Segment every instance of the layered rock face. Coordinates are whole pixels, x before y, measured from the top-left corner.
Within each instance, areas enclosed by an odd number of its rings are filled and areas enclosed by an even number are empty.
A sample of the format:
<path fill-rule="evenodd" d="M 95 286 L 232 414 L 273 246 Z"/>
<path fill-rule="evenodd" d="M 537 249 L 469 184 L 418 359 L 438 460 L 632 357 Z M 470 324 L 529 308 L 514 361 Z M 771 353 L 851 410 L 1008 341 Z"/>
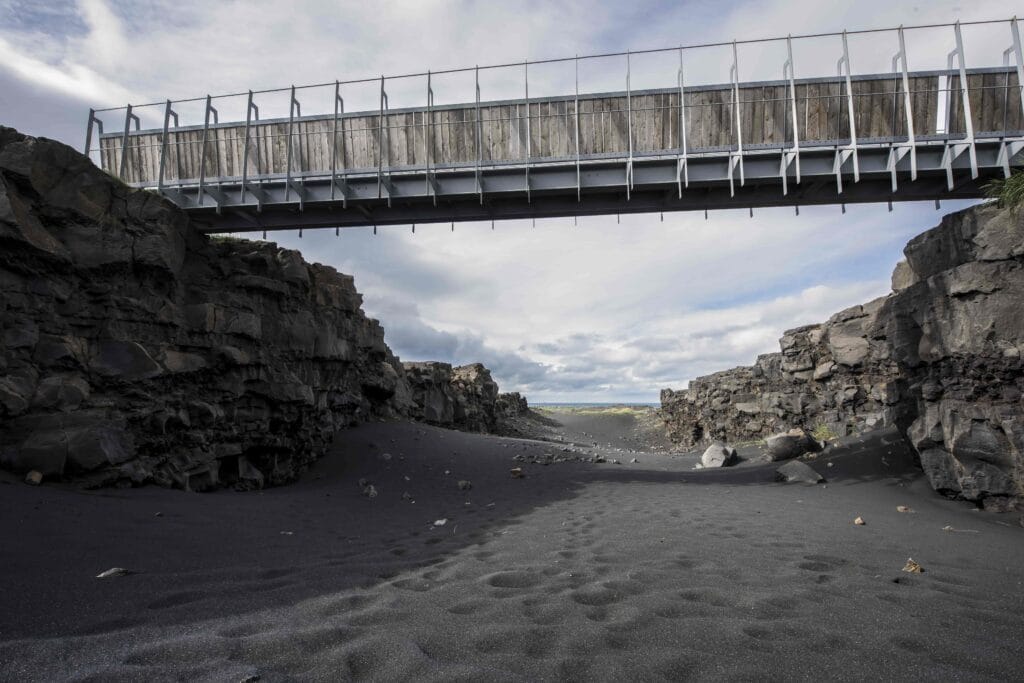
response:
<path fill-rule="evenodd" d="M 470 431 L 485 432 L 500 431 L 503 422 L 526 412 L 528 408 L 526 400 L 517 393 L 501 394 L 488 369 L 479 363 L 454 367 L 447 363 L 435 362 L 408 362 L 403 365 L 413 401 L 412 416 L 432 424 Z"/>
<path fill-rule="evenodd" d="M 913 239 L 905 249 L 906 265 L 897 269 L 893 284 L 900 289 L 887 301 L 886 332 L 891 352 L 907 388 L 905 410 L 897 414 L 897 423 L 904 429 L 920 455 L 922 465 L 936 491 L 976 501 L 994 509 L 1007 509 L 1024 496 L 1024 363 L 1024 216 L 986 206 L 946 216 L 941 225 Z"/>
<path fill-rule="evenodd" d="M 47 477 L 79 478 L 92 483 L 154 483 L 197 490 L 226 485 L 256 487 L 290 480 L 323 452 L 337 430 L 370 418 L 414 416 L 470 429 L 487 429 L 495 424 L 497 387 L 483 366 L 448 367 L 442 385 L 451 393 L 448 402 L 415 405 L 404 369 L 385 344 L 380 324 L 364 315 L 352 278 L 325 266 L 306 264 L 298 253 L 251 241 L 209 239 L 193 230 L 185 214 L 152 193 L 128 189 L 65 145 L 0 129 L 0 466 L 22 472 L 35 469 Z"/>
<path fill-rule="evenodd" d="M 825 323 L 788 330 L 780 340 L 781 352 L 759 356 L 753 366 L 736 368 L 693 380 L 686 391 L 662 390 L 661 394 L 662 413 L 674 441 L 689 448 L 715 440 L 741 443 L 765 438 L 796 426 L 815 432 L 846 435 L 895 423 L 899 393 L 897 371 L 878 320 L 886 299 L 880 299 L 839 312 Z"/>
<path fill-rule="evenodd" d="M 791 330 L 780 339 L 781 353 L 760 356 L 754 366 L 730 370 L 694 380 L 687 391 L 662 391 L 662 412 L 673 440 L 687 447 L 715 440 L 744 441 L 758 439 L 794 426 L 846 435 L 892 425 L 902 428 L 920 455 L 922 465 L 935 490 L 998 509 L 1011 506 L 1024 490 L 1024 430 L 1022 410 L 1024 321 L 1020 313 L 1024 297 L 1024 218 L 991 206 L 980 206 L 946 216 L 940 225 L 910 241 L 905 250 L 906 259 L 893 272 L 893 294 L 837 314 L 824 323 Z"/>

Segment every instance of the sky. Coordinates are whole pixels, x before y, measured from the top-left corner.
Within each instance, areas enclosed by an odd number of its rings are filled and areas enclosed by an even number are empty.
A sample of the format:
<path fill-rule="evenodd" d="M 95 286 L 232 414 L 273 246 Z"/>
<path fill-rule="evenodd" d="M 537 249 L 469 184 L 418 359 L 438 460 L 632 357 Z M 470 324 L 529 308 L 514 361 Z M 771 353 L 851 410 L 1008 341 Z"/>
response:
<path fill-rule="evenodd" d="M 904 204 L 819 208 L 742 211 L 630 215 L 516 222 L 445 225 L 364 229 L 273 234 L 274 242 L 354 276 L 367 313 L 383 322 L 387 344 L 403 359 L 486 364 L 504 391 L 522 391 L 532 402 L 657 402 L 660 388 L 683 388 L 695 376 L 753 362 L 758 354 L 776 351 L 781 333 L 889 292 L 890 275 L 908 239 L 938 223 L 941 213 L 966 204 Z M 1008 18 L 1015 9 L 1003 0 L 909 2 L 792 0 L 603 2 L 526 0 L 508 3 L 461 0 L 252 2 L 192 0 L 0 0 L 0 124 L 82 148 L 87 109 L 301 84 L 556 57 L 857 29 Z M 908 58 L 912 69 L 941 68 L 954 43 L 951 29 L 908 33 Z M 998 65 L 1011 37 L 1008 25 L 964 28 L 965 48 L 972 64 Z M 886 72 L 896 45 L 886 36 L 850 36 L 854 72 Z M 741 80 L 780 77 L 784 44 L 759 44 L 740 48 Z M 695 83 L 727 83 L 732 52 L 711 48 L 686 52 L 688 79 Z M 798 75 L 831 75 L 840 47 L 834 39 L 801 41 L 794 54 Z M 633 88 L 674 86 L 676 54 L 633 57 Z M 580 69 L 582 91 L 623 89 L 624 61 L 606 60 Z M 531 95 L 571 93 L 573 74 L 563 65 L 531 71 Z M 482 84 L 484 99 L 517 96 L 520 85 L 514 73 L 492 72 Z M 456 75 L 436 82 L 440 101 L 472 100 L 472 82 Z M 422 87 L 410 80 L 392 85 L 393 106 L 418 106 Z M 331 112 L 329 99 L 309 90 L 303 113 Z M 352 89 L 348 110 L 372 106 L 375 91 Z M 124 124 L 108 117 L 108 131 Z"/>

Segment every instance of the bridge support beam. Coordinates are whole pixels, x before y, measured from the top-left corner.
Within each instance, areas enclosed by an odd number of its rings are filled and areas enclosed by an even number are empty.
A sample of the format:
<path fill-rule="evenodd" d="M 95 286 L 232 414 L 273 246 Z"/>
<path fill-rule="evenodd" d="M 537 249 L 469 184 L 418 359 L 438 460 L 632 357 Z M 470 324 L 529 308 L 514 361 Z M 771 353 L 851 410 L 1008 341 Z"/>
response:
<path fill-rule="evenodd" d="M 267 181 L 263 187 L 267 200 L 259 213 L 254 204 L 234 201 L 238 193 L 222 192 L 222 216 L 200 207 L 190 210 L 195 223 L 209 232 L 247 232 L 263 230 L 489 220 L 662 211 L 678 211 L 824 204 L 978 198 L 984 195 L 982 185 L 990 178 L 1001 176 L 1004 163 L 1020 164 L 1021 145 L 1006 150 L 999 140 L 981 140 L 976 148 L 980 176 L 953 187 L 947 185 L 948 170 L 971 171 L 966 155 L 952 157 L 942 145 L 918 145 L 918 181 L 909 182 L 912 171 L 909 156 L 893 162 L 889 146 L 859 148 L 861 182 L 845 185 L 840 195 L 835 183 L 836 163 L 834 148 L 801 149 L 803 183 L 781 194 L 786 169 L 780 167 L 778 150 L 745 153 L 745 186 L 730 184 L 733 167 L 729 153 L 716 157 L 692 157 L 689 164 L 689 190 L 678 193 L 678 159 L 637 159 L 633 165 L 633 187 L 626 196 L 626 174 L 621 164 L 610 161 L 583 164 L 578 173 L 574 158 L 562 164 L 532 165 L 530 199 L 527 203 L 522 166 L 482 170 L 488 191 L 486 204 L 479 204 L 476 168 L 432 173 L 434 185 L 425 186 L 424 172 L 392 174 L 391 201 L 379 196 L 377 175 L 348 176 L 348 209 L 333 201 L 331 177 L 306 177 L 302 185 L 307 195 L 302 206 L 283 201 L 288 189 L 284 182 Z M 894 193 L 891 182 L 894 170 L 904 180 Z M 1011 152 L 1017 156 L 1009 161 L 1005 155 Z M 853 173 L 839 169 L 841 176 Z"/>

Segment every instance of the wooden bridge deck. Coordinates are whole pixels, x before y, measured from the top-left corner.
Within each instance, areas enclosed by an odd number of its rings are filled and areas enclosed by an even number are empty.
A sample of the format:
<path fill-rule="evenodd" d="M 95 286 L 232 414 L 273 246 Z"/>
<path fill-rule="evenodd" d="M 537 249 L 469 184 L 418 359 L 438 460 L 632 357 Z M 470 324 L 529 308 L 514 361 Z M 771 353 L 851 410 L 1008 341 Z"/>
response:
<path fill-rule="evenodd" d="M 338 118 L 336 139 L 334 115 L 298 117 L 291 127 L 287 119 L 252 122 L 246 157 L 245 122 L 210 125 L 205 146 L 203 126 L 170 128 L 165 150 L 162 130 L 131 131 L 125 147 L 120 132 L 100 137 L 102 167 L 113 175 L 120 175 L 124 148 L 123 180 L 139 186 L 157 185 L 163 148 L 165 186 L 192 185 L 203 175 L 207 182 L 288 175 L 297 178 L 335 173 L 342 175 L 409 169 L 436 169 L 530 163 L 536 164 L 571 159 L 599 159 L 677 155 L 684 146 L 680 123 L 685 119 L 686 152 L 697 155 L 728 150 L 791 147 L 797 138 L 802 148 L 850 143 L 849 107 L 843 78 L 795 81 L 796 136 L 793 131 L 792 94 L 786 81 L 739 84 L 737 106 L 732 84 L 684 89 L 685 112 L 681 112 L 679 88 L 534 99 L 414 109 L 379 112 L 346 113 Z M 907 141 L 907 118 L 901 73 L 852 77 L 854 126 L 859 144 Z M 967 78 L 974 133 L 978 137 L 1020 136 L 1024 126 L 1017 72 L 1010 68 L 971 70 Z M 953 72 L 912 73 L 909 78 L 913 130 L 917 137 L 962 138 L 967 133 L 958 75 Z M 289 127 L 292 133 L 291 168 L 288 164 Z"/>

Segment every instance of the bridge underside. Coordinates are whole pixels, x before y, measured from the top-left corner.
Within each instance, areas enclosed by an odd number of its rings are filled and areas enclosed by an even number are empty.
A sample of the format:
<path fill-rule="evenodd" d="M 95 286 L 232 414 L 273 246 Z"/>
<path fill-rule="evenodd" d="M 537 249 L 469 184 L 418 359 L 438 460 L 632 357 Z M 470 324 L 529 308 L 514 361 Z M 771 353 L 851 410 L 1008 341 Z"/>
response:
<path fill-rule="evenodd" d="M 690 156 L 684 169 L 678 158 L 635 159 L 630 165 L 619 161 L 593 161 L 577 166 L 575 160 L 520 166 L 429 172 L 412 170 L 382 178 L 375 174 L 347 177 L 343 185 L 326 175 L 245 183 L 229 182 L 197 188 L 163 189 L 164 194 L 189 211 L 199 229 L 217 233 L 523 219 L 554 217 L 858 203 L 982 198 L 985 184 L 1021 164 L 1022 143 L 995 139 L 976 141 L 977 177 L 972 177 L 969 149 L 963 146 L 923 143 L 915 146 L 917 172 L 914 180 L 909 146 L 859 147 L 856 174 L 853 157 L 841 148 L 800 149 L 799 181 L 795 159 L 782 150 L 744 151 L 741 177 L 735 154 Z"/>

